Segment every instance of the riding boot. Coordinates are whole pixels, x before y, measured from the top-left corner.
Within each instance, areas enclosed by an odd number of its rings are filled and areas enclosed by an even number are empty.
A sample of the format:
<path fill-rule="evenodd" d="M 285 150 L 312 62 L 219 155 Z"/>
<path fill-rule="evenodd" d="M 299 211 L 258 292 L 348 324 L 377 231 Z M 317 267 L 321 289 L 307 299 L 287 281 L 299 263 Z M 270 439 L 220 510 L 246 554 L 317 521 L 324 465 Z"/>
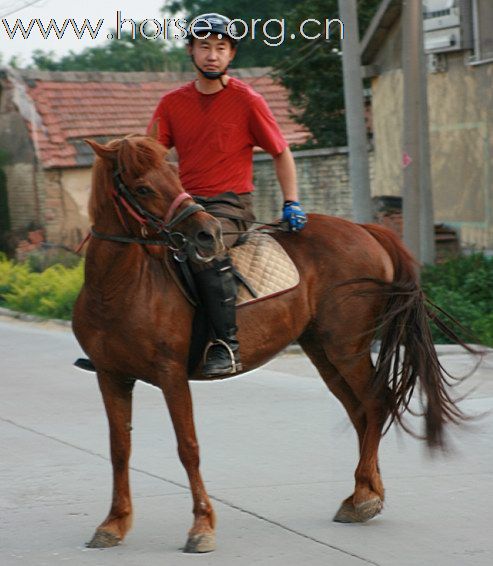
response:
<path fill-rule="evenodd" d="M 78 358 L 74 363 L 73 365 L 77 367 L 86 371 L 96 372 L 96 369 L 90 360 L 85 358 Z"/>
<path fill-rule="evenodd" d="M 241 371 L 241 366 L 239 354 L 239 345 L 236 335 L 236 299 L 237 291 L 232 266 L 231 259 L 228 257 L 222 260 L 215 260 L 210 268 L 196 272 L 194 275 L 198 293 L 210 323 L 213 340 L 205 350 L 203 372 L 204 376 L 228 375 Z"/>

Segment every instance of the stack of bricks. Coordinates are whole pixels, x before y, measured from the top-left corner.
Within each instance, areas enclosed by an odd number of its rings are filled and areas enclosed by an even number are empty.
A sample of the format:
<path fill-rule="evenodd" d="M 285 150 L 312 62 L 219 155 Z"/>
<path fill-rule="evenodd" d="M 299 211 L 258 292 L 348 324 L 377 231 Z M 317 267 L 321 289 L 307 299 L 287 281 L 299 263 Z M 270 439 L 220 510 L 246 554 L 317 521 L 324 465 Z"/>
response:
<path fill-rule="evenodd" d="M 388 213 L 378 212 L 376 218 L 377 223 L 382 225 L 394 231 L 402 240 L 403 234 L 403 218 L 401 212 L 394 212 Z"/>
<path fill-rule="evenodd" d="M 374 209 L 374 216 L 376 222 L 391 229 L 398 234 L 401 239 L 403 238 L 402 198 L 393 196 L 373 197 Z M 441 263 L 460 254 L 460 241 L 456 230 L 452 227 L 442 224 L 435 224 L 434 229 L 436 249 L 436 263 Z"/>
<path fill-rule="evenodd" d="M 28 232 L 27 239 L 22 240 L 17 244 L 16 251 L 16 258 L 19 262 L 25 260 L 28 255 L 33 252 L 40 249 L 42 245 L 45 240 L 44 235 L 42 229 L 32 231 Z"/>
<path fill-rule="evenodd" d="M 372 199 L 374 207 L 374 217 L 376 222 L 394 231 L 402 240 L 403 234 L 402 197 L 388 196 L 379 196 Z"/>

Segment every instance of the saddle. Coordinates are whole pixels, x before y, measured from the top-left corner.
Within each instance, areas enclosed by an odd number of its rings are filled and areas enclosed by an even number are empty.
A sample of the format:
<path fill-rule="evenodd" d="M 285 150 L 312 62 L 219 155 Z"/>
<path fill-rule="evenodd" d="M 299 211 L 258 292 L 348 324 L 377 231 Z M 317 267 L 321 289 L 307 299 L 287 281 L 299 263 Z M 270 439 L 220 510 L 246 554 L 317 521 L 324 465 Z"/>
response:
<path fill-rule="evenodd" d="M 294 263 L 279 243 L 270 235 L 254 230 L 249 233 L 243 242 L 229 250 L 234 268 L 234 273 L 238 283 L 237 308 L 282 294 L 296 287 L 300 281 L 299 273 Z M 186 298 L 192 305 L 197 306 L 196 292 L 187 266 L 168 257 L 166 264 L 170 273 Z"/>
<path fill-rule="evenodd" d="M 234 271 L 238 283 L 237 304 L 238 308 L 282 294 L 296 287 L 300 281 L 299 273 L 294 263 L 279 243 L 269 235 L 258 231 L 250 231 L 243 242 L 230 250 Z M 167 269 L 188 301 L 196 308 L 193 322 L 192 335 L 189 354 L 188 367 L 189 374 L 193 373 L 201 358 L 209 336 L 207 318 L 198 300 L 192 276 L 187 265 L 176 261 L 168 254 L 165 261 Z"/>

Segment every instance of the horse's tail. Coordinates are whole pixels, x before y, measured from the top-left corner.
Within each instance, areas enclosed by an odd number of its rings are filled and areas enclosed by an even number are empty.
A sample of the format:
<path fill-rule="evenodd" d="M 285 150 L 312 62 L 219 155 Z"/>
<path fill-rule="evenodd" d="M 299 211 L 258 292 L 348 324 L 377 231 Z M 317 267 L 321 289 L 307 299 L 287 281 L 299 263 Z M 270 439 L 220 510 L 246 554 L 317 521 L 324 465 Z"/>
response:
<path fill-rule="evenodd" d="M 453 341 L 476 353 L 459 338 L 454 331 L 437 318 L 434 311 L 429 308 L 430 303 L 425 297 L 419 283 L 415 260 L 394 232 L 381 226 L 370 224 L 362 226 L 379 242 L 389 255 L 394 267 L 394 277 L 391 284 L 380 283 L 380 290 L 388 298 L 378 326 L 381 340 L 380 351 L 376 365 L 375 384 L 375 394 L 387 397 L 389 405 L 390 419 L 389 425 L 396 422 L 413 435 L 403 420 L 403 413 L 408 409 L 414 389 L 418 385 L 426 426 L 425 439 L 430 447 L 444 446 L 444 425 L 449 422 L 458 423 L 467 418 L 458 407 L 448 390 L 449 376 L 439 362 L 432 338 L 429 322 L 433 320 Z"/>

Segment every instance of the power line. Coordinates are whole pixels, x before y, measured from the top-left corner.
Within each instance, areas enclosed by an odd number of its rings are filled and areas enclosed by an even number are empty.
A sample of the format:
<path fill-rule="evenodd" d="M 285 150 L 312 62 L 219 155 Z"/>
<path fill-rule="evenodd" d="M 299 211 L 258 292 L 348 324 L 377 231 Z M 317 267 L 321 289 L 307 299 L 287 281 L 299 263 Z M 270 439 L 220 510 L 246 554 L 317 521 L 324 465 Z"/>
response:
<path fill-rule="evenodd" d="M 31 6 L 40 2 L 42 0 L 23 0 L 13 3 L 15 4 L 9 4 L 0 6 L 0 17 L 3 18 L 12 14 L 24 8 Z"/>
<path fill-rule="evenodd" d="M 320 40 L 316 39 L 313 43 L 313 45 L 307 44 L 300 48 L 298 52 L 300 53 L 305 50 L 310 45 L 310 49 L 304 54 L 296 59 L 284 68 L 282 64 L 278 67 L 281 72 L 286 72 L 290 70 L 306 60 L 312 56 L 319 48 L 323 46 L 324 40 Z"/>

